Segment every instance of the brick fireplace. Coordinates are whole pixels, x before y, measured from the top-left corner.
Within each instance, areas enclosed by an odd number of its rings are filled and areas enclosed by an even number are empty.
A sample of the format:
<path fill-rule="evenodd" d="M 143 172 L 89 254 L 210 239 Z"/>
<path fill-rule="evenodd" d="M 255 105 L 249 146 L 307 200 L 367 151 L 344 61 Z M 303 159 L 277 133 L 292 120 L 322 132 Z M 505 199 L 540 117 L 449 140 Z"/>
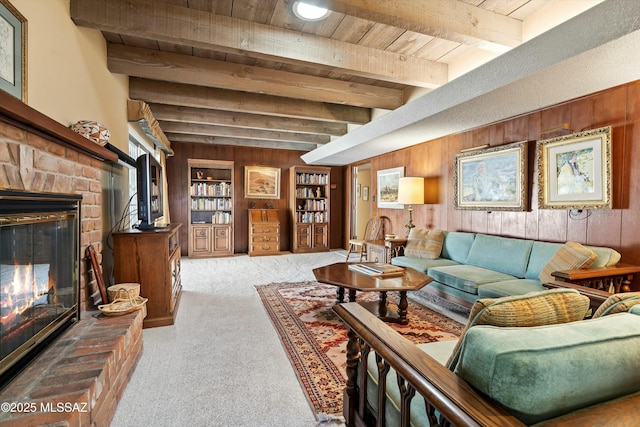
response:
<path fill-rule="evenodd" d="M 142 315 L 140 311 L 120 317 L 105 317 L 95 310 L 100 297 L 95 278 L 86 261 L 82 259 L 79 266 L 79 294 L 80 320 L 61 335 L 33 362 L 0 391 L 0 401 L 14 406 L 0 408 L 0 426 L 46 425 L 109 425 L 120 397 L 142 352 Z M 61 124 L 40 113 L 0 90 L 0 189 L 45 193 L 61 193 L 81 196 L 80 231 L 80 252 L 83 256 L 87 245 L 93 245 L 101 262 L 103 235 L 103 199 L 102 176 L 110 170 L 110 162 L 117 162 L 117 156 L 108 150 L 85 139 Z"/>

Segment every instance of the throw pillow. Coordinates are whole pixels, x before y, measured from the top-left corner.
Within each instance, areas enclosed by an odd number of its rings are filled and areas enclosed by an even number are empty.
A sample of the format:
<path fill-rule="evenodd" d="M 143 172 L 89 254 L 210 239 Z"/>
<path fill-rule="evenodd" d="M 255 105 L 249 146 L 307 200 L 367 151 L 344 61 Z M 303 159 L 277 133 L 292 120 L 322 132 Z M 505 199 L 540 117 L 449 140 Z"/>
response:
<path fill-rule="evenodd" d="M 478 325 L 488 325 L 500 327 L 527 327 L 566 323 L 584 319 L 590 307 L 590 299 L 573 289 L 559 288 L 551 290 L 538 291 L 525 294 L 492 299 L 481 299 L 476 301 L 472 307 L 468 322 L 464 329 L 461 337 L 453 351 L 447 363 L 448 368 L 453 371 L 457 363 L 465 334 L 471 327 Z"/>
<path fill-rule="evenodd" d="M 561 246 L 543 268 L 539 275 L 539 280 L 543 283 L 549 282 L 555 280 L 551 273 L 562 270 L 566 270 L 585 269 L 590 267 L 597 258 L 596 253 L 580 244 L 576 242 L 568 242 Z"/>
<path fill-rule="evenodd" d="M 419 228 L 412 228 L 409 234 L 405 247 L 404 254 L 408 256 L 427 259 L 438 259 L 440 256 L 444 239 L 444 234 L 442 230 L 430 230 Z"/>
<path fill-rule="evenodd" d="M 617 313 L 629 311 L 631 307 L 637 304 L 640 304 L 640 292 L 628 292 L 624 293 L 614 294 L 608 298 L 603 304 L 599 306 L 593 316 L 595 318 Z"/>

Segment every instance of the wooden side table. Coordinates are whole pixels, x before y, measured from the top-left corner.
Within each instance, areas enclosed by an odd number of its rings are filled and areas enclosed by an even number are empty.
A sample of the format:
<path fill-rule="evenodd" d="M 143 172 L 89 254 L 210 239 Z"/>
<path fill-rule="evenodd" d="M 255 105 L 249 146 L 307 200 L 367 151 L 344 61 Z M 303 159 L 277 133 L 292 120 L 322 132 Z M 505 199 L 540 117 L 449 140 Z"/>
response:
<path fill-rule="evenodd" d="M 392 239 L 390 240 L 374 240 L 366 242 L 367 248 L 367 262 L 390 263 L 392 258 L 399 255 L 403 249 L 407 239 Z"/>
<path fill-rule="evenodd" d="M 385 239 L 385 246 L 388 250 L 389 254 L 389 263 L 391 258 L 398 256 L 404 253 L 404 250 L 407 240 L 406 238 L 396 238 L 392 239 Z"/>

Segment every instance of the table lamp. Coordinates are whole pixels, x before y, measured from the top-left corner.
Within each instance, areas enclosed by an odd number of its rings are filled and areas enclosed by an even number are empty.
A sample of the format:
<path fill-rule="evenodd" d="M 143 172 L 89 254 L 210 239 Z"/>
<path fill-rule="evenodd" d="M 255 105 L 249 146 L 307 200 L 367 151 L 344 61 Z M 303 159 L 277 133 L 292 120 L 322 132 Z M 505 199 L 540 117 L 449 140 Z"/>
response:
<path fill-rule="evenodd" d="M 424 204 L 424 177 L 399 177 L 398 194 L 398 203 L 402 204 L 409 205 L 407 209 L 409 213 L 409 221 L 405 226 L 407 229 L 407 237 L 411 229 L 415 227 L 413 223 L 412 218 L 413 205 L 420 204 Z"/>

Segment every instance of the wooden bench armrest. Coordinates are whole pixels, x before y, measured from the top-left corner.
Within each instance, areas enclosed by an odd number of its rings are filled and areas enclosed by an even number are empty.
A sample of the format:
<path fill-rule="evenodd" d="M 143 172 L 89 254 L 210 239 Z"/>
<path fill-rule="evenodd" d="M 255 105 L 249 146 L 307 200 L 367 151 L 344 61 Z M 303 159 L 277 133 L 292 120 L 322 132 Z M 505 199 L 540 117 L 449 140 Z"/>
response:
<path fill-rule="evenodd" d="M 607 291 L 611 293 L 630 292 L 630 284 L 634 274 L 640 272 L 640 266 L 621 264 L 615 266 L 573 270 L 562 270 L 551 273 L 557 280 L 579 284 L 588 287 Z"/>
<path fill-rule="evenodd" d="M 366 392 L 366 387 L 358 387 L 358 367 L 364 361 L 360 360 L 362 347 L 368 347 L 393 368 L 401 379 L 422 398 L 428 403 L 427 417 L 432 419 L 438 413 L 455 426 L 525 426 L 519 420 L 494 402 L 482 396 L 464 381 L 381 321 L 356 302 L 337 305 L 333 309 L 346 325 L 348 329 L 349 341 L 347 348 L 347 386 L 345 390 L 345 398 L 344 415 L 348 426 L 358 425 L 355 421 L 356 413 L 364 414 L 364 409 L 359 406 L 367 400 L 360 393 Z M 408 411 L 408 404 L 401 411 L 401 418 L 408 416 L 404 411 Z M 378 405 L 380 409 L 386 405 Z"/>

